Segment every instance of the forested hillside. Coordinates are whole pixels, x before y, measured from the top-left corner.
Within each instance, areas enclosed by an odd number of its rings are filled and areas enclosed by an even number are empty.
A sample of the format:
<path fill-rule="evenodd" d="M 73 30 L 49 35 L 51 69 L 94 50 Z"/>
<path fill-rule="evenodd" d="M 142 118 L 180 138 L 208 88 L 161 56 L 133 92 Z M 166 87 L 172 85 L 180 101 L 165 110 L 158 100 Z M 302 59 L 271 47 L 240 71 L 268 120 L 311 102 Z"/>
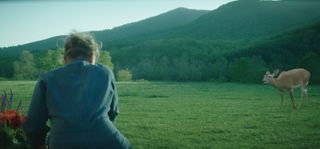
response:
<path fill-rule="evenodd" d="M 320 21 L 292 31 L 287 33 L 272 37 L 262 42 L 258 42 L 254 45 L 248 48 L 246 48 L 240 51 L 233 52 L 228 55 L 228 59 L 236 59 L 240 57 L 261 57 L 265 61 L 267 66 L 274 69 L 286 70 L 297 67 L 302 67 L 307 69 L 312 73 L 311 82 L 316 83 L 320 83 L 320 66 L 319 68 L 320 60 Z"/>
<path fill-rule="evenodd" d="M 150 41 L 137 45 L 129 47 L 112 49 L 110 51 L 117 68 L 128 68 L 133 71 L 134 78 L 138 79 L 171 80 L 217 80 L 226 81 L 249 82 L 261 82 L 261 78 L 266 70 L 275 69 L 285 70 L 297 67 L 304 67 L 310 70 L 313 75 L 312 79 L 313 83 L 320 82 L 320 74 L 318 64 L 320 64 L 320 22 L 294 30 L 263 40 L 255 42 L 246 42 L 207 40 L 197 40 L 185 38 L 180 38 L 157 40 Z"/>
<path fill-rule="evenodd" d="M 298 67 L 304 67 L 312 72 L 312 83 L 320 83 L 320 71 L 317 66 L 320 62 L 320 38 L 319 26 L 320 16 L 320 1 L 274 1 L 238 0 L 224 5 L 215 10 L 210 11 L 194 10 L 179 8 L 160 15 L 137 22 L 118 27 L 111 30 L 94 31 L 97 40 L 102 42 L 105 48 L 111 55 L 115 73 L 124 72 L 136 79 L 159 80 L 192 81 L 229 81 L 249 83 L 260 83 L 265 71 L 278 68 L 282 70 Z M 3 67 L 0 72 L 0 77 L 11 78 L 14 74 L 13 61 L 17 60 L 22 50 L 30 51 L 37 57 L 49 49 L 56 49 L 62 46 L 64 36 L 58 36 L 49 39 L 15 47 L 0 49 L 0 63 Z"/>

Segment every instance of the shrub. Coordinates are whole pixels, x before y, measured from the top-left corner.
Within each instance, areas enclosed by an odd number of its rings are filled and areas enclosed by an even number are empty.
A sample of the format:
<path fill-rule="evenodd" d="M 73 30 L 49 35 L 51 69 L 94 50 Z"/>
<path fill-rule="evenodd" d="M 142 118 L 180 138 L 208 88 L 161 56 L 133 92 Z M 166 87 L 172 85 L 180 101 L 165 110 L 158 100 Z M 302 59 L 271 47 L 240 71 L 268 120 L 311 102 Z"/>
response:
<path fill-rule="evenodd" d="M 118 71 L 117 76 L 117 80 L 120 81 L 131 81 L 132 79 L 132 72 L 127 69 L 122 69 Z"/>

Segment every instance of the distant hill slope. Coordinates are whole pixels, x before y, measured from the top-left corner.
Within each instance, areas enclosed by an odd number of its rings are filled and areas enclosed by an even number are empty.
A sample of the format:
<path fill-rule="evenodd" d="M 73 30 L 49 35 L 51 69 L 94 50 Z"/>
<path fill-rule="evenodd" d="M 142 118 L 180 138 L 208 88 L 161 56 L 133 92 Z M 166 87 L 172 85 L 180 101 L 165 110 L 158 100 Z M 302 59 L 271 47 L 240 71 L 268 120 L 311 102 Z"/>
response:
<path fill-rule="evenodd" d="M 32 52 L 48 50 L 49 49 L 53 49 L 62 48 L 65 37 L 66 36 L 60 35 L 62 36 L 57 36 L 42 40 L 25 44 L 16 46 L 1 48 L 0 49 L 0 57 L 8 57 L 15 58 L 20 54 L 22 50 L 27 50 Z"/>
<path fill-rule="evenodd" d="M 262 58 L 270 68 L 284 70 L 286 70 L 298 67 L 302 67 L 308 69 L 312 75 L 311 79 L 313 83 L 320 83 L 320 66 L 319 68 L 320 60 L 320 21 L 317 22 L 298 29 L 273 37 L 261 42 L 259 42 L 252 46 L 248 48 L 234 52 L 228 54 L 229 59 L 235 59 L 241 57 L 252 57 L 257 56 Z"/>
<path fill-rule="evenodd" d="M 98 39 L 102 39 L 104 41 L 108 41 L 125 38 L 127 37 L 139 35 L 141 36 L 145 36 L 161 32 L 166 30 L 185 25 L 190 23 L 201 16 L 209 12 L 210 11 L 204 10 L 196 10 L 184 8 L 177 8 L 173 10 L 153 17 L 149 18 L 136 22 L 127 24 L 122 26 L 116 27 L 111 30 L 93 32 L 96 36 Z"/>
<path fill-rule="evenodd" d="M 252 46 L 244 49 L 244 50 L 237 51 L 231 55 L 234 57 L 239 57 L 247 55 L 250 56 L 257 55 L 261 56 L 267 62 L 271 64 L 276 67 L 282 67 L 278 65 L 283 65 L 288 67 L 297 66 L 304 56 L 309 53 L 314 53 L 320 55 L 320 20 L 318 22 L 310 24 L 301 28 L 296 29 L 289 32 L 274 36 L 266 40 L 258 42 Z"/>
<path fill-rule="evenodd" d="M 202 16 L 193 22 L 186 26 L 174 31 L 171 31 L 158 37 L 185 37 L 213 39 L 225 39 L 229 40 L 246 39 L 252 39 L 270 36 L 301 26 L 320 20 L 320 1 L 269 1 L 247 0 L 239 0 L 226 4 L 215 10 Z"/>
<path fill-rule="evenodd" d="M 130 36 L 137 35 L 145 35 L 163 31 L 179 26 L 188 24 L 196 19 L 202 15 L 210 12 L 206 10 L 195 10 L 183 8 L 178 8 L 167 12 L 144 20 L 133 23 L 127 24 L 110 30 L 96 31 L 91 31 L 96 37 L 98 41 L 102 41 L 106 46 L 105 42 L 123 38 Z M 5 48 L 2 48 L 2 53 L 6 53 L 8 55 L 17 55 L 17 52 L 24 50 L 28 50 L 32 51 L 52 49 L 61 48 L 64 40 L 65 36 L 58 36 L 50 38 L 22 45 Z"/>

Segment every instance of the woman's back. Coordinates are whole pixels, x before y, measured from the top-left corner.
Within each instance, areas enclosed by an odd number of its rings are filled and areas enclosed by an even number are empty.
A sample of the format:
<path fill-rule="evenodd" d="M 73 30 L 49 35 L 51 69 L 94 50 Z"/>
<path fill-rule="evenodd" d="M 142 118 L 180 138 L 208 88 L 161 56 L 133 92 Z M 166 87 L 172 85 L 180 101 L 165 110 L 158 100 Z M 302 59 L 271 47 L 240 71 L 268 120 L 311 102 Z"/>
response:
<path fill-rule="evenodd" d="M 99 47 L 92 37 L 88 34 L 75 32 L 70 34 L 66 40 L 64 57 L 65 61 L 65 66 L 52 70 L 47 73 L 40 76 L 35 87 L 31 103 L 29 108 L 27 121 L 24 123 L 23 127 L 27 134 L 30 145 L 34 148 L 38 148 L 45 145 L 45 140 L 48 132 L 50 129 L 49 138 L 49 149 L 71 149 L 75 148 L 80 149 L 101 149 L 105 148 L 118 149 L 126 149 L 131 147 L 128 141 L 115 127 L 113 123 L 118 113 L 118 96 L 113 73 L 108 68 L 101 65 L 95 65 L 95 59 L 99 52 Z M 50 127 L 46 125 L 49 118 L 50 120 Z"/>
<path fill-rule="evenodd" d="M 73 138 L 73 141 L 79 141 L 79 144 L 84 141 L 94 140 L 98 138 L 110 138 L 117 130 L 113 125 L 109 117 L 113 118 L 117 113 L 117 106 L 112 104 L 112 102 L 117 100 L 116 90 L 113 85 L 114 81 L 113 77 L 107 68 L 100 65 L 92 65 L 85 61 L 75 61 L 59 69 L 48 72 L 44 79 L 47 90 L 46 101 L 52 128 L 50 134 L 51 140 L 63 140 L 64 142 L 70 138 Z M 90 135 L 92 133 L 95 135 Z"/>

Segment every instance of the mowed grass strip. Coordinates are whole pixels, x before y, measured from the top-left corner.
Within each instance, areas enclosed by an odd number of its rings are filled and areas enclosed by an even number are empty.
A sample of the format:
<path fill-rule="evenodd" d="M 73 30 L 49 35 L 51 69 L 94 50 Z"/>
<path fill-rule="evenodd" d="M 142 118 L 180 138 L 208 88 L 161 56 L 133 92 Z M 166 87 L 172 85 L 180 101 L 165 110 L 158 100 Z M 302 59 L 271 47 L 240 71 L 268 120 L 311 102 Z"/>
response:
<path fill-rule="evenodd" d="M 140 149 L 163 148 L 182 148 L 186 149 L 203 148 L 233 149 L 236 148 L 259 149 L 279 148 L 283 149 L 320 148 L 320 86 L 309 86 L 309 100 L 307 104 L 303 106 L 298 110 L 293 110 L 289 95 L 284 96 L 284 109 L 280 111 L 280 96 L 278 91 L 270 86 L 264 85 L 241 84 L 229 83 L 200 83 L 194 82 L 190 83 L 166 82 L 120 82 L 118 86 L 120 98 L 120 114 L 116 122 L 117 127 L 126 135 L 135 148 Z M 18 97 L 26 99 L 25 105 L 25 109 L 27 109 L 35 82 L 33 81 L 0 81 L 0 90 L 7 90 L 11 88 Z M 300 90 L 296 89 L 296 100 L 300 105 Z"/>

